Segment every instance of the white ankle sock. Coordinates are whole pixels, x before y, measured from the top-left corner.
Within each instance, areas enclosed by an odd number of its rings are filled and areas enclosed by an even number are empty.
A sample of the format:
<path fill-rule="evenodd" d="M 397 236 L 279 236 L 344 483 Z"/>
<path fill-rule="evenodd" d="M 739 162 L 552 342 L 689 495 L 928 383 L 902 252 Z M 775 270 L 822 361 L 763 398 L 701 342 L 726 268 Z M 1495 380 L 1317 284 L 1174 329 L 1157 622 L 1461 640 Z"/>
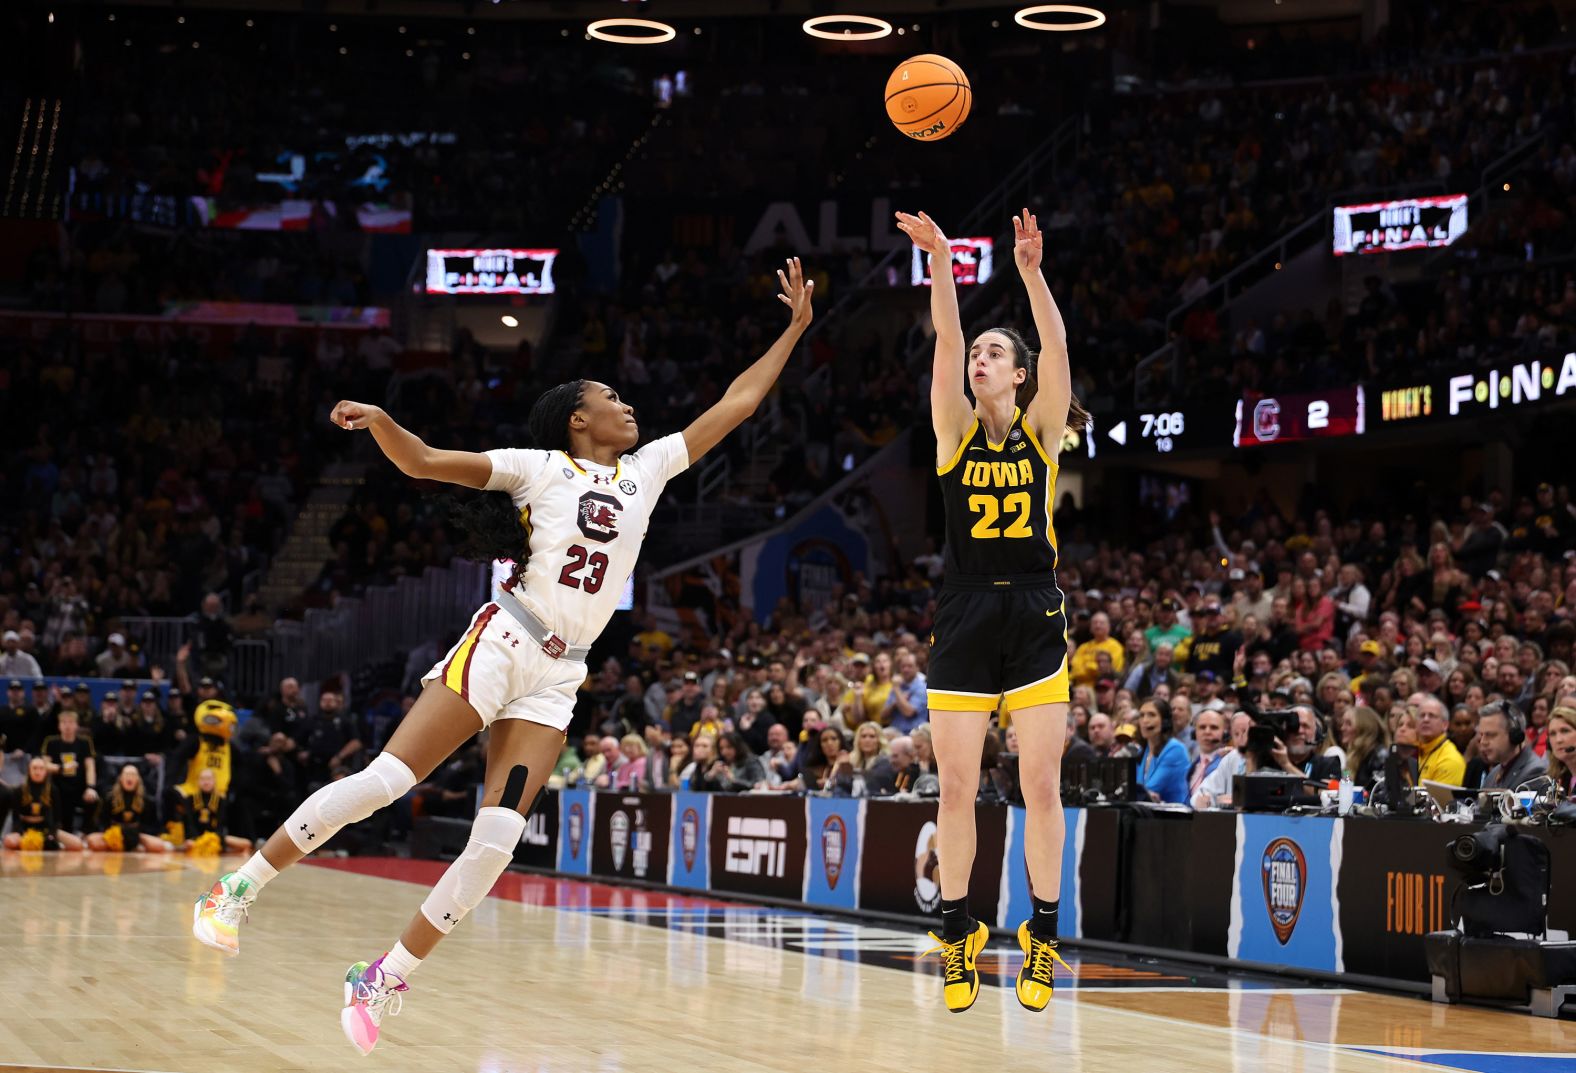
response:
<path fill-rule="evenodd" d="M 257 851 L 240 868 L 236 870 L 236 874 L 246 880 L 254 890 L 259 890 L 270 881 L 279 875 L 279 871 L 270 864 L 263 856 L 261 851 Z"/>
<path fill-rule="evenodd" d="M 401 942 L 397 942 L 394 947 L 382 957 L 382 968 L 386 971 L 391 972 L 406 980 L 421 963 L 423 959 L 416 957 Z"/>

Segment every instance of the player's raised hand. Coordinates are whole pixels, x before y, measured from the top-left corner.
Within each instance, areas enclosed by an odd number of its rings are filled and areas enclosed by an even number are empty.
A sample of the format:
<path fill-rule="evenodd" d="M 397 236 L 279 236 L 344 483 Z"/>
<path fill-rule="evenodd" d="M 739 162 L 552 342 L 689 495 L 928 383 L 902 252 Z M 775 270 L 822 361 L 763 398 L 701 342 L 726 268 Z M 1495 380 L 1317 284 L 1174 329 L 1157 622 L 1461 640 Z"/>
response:
<path fill-rule="evenodd" d="M 1036 216 L 1026 206 L 1020 215 L 1014 215 L 1014 257 L 1020 272 L 1031 272 L 1039 269 L 1043 255 L 1042 234 L 1038 227 Z"/>
<path fill-rule="evenodd" d="M 922 210 L 917 216 L 899 211 L 895 213 L 898 228 L 908 235 L 914 245 L 936 257 L 944 257 L 950 260 L 951 252 L 950 241 L 935 222 Z"/>
<path fill-rule="evenodd" d="M 380 408 L 374 405 L 345 400 L 339 402 L 331 413 L 331 421 L 337 426 L 348 430 L 365 429 L 384 412 Z"/>
<path fill-rule="evenodd" d="M 782 291 L 778 296 L 792 311 L 791 325 L 802 330 L 813 320 L 813 281 L 806 281 L 799 257 L 787 258 L 787 270 L 778 269 L 777 273 Z"/>

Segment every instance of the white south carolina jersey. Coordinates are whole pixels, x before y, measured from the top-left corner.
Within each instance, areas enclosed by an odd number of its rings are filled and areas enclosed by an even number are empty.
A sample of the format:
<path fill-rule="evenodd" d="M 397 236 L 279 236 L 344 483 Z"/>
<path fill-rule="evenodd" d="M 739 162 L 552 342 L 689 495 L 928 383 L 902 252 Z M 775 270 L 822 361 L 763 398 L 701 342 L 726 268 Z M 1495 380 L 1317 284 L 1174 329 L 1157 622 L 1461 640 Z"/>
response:
<path fill-rule="evenodd" d="M 497 449 L 486 452 L 494 467 L 486 490 L 509 492 L 528 535 L 529 557 L 522 577 L 508 589 L 557 635 L 570 645 L 590 645 L 606 626 L 634 569 L 652 512 L 666 483 L 689 466 L 688 452 L 682 434 L 672 434 L 620 458 L 617 467 L 610 468 L 557 451 L 529 449 Z"/>

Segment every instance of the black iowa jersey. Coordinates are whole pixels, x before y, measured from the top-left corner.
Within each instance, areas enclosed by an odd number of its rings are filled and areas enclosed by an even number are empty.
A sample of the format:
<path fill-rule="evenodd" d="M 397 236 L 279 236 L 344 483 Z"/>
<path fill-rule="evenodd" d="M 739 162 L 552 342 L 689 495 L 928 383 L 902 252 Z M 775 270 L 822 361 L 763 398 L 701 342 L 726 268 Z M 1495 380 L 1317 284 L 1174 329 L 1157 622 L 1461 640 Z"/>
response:
<path fill-rule="evenodd" d="M 938 469 L 945 510 L 944 578 L 949 586 L 977 584 L 992 587 L 1052 583 L 1057 554 L 1051 512 L 1058 469 L 1024 423 L 1022 409 L 1016 409 L 1004 442 L 990 444 L 985 428 L 976 417 L 949 463 Z"/>

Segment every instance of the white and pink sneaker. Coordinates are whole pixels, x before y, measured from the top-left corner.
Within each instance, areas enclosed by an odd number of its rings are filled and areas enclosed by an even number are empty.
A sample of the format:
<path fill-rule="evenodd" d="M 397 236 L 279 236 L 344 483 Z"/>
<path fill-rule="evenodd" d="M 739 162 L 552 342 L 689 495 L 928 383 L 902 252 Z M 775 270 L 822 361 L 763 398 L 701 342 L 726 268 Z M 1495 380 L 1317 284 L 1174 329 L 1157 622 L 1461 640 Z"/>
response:
<path fill-rule="evenodd" d="M 341 1013 L 341 1025 L 346 1036 L 362 1055 L 370 1054 L 377 1042 L 383 1017 L 398 1015 L 402 1007 L 402 995 L 409 987 L 399 975 L 382 970 L 382 957 L 372 963 L 359 962 L 349 968 L 345 977 L 345 1005 Z"/>

